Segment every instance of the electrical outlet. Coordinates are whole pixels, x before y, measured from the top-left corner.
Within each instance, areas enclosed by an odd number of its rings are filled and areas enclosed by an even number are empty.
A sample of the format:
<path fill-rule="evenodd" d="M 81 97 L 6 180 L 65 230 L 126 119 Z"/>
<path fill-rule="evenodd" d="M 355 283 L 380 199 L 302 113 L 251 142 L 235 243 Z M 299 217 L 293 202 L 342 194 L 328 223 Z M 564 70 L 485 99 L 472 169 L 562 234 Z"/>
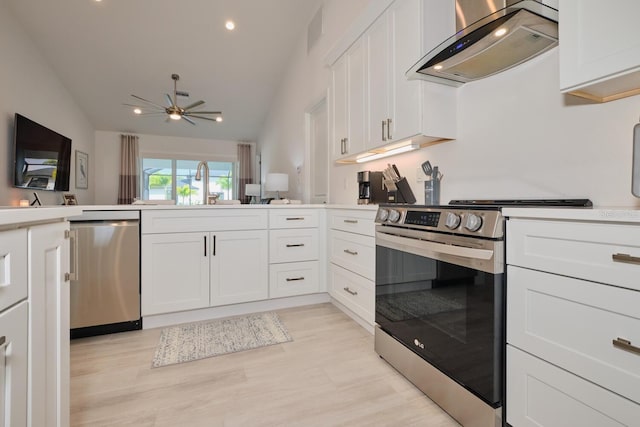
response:
<path fill-rule="evenodd" d="M 425 175 L 422 169 L 423 168 L 418 167 L 416 171 L 416 182 L 420 183 L 425 181 Z"/>

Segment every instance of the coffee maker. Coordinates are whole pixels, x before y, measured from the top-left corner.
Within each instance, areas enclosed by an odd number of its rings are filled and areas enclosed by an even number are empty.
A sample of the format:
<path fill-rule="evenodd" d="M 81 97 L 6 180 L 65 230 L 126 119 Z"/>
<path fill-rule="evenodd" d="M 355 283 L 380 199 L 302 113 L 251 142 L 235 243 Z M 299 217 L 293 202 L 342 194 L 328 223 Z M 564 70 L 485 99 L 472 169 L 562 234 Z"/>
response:
<path fill-rule="evenodd" d="M 376 204 L 385 202 L 386 196 L 386 191 L 383 186 L 383 179 L 382 172 L 376 171 L 361 171 L 357 173 L 358 187 L 359 189 L 358 204 Z"/>

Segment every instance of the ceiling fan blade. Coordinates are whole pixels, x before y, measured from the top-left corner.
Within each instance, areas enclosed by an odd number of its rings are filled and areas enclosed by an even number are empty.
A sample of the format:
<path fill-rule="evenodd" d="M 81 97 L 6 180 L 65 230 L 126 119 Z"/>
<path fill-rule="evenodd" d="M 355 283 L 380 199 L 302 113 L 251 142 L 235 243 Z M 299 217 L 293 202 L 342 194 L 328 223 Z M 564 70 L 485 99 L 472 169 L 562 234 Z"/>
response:
<path fill-rule="evenodd" d="M 212 121 L 217 122 L 217 120 L 209 117 L 200 116 L 198 115 L 190 114 L 189 117 L 194 118 L 202 119 Z M 187 117 L 185 116 L 183 115 L 183 117 Z"/>
<path fill-rule="evenodd" d="M 192 111 L 188 112 L 185 112 L 185 114 L 191 114 L 189 115 L 198 114 L 198 115 L 205 114 L 209 114 L 222 115 L 222 112 L 220 111 Z"/>
<path fill-rule="evenodd" d="M 196 123 L 192 120 L 189 118 L 183 115 L 182 118 L 193 125 L 196 125 Z"/>
<path fill-rule="evenodd" d="M 195 102 L 183 108 L 183 110 L 185 110 L 186 111 L 201 105 L 205 103 L 205 101 L 201 100 L 196 102 Z"/>
<path fill-rule="evenodd" d="M 162 105 L 157 104 L 145 99 L 135 95 L 131 94 L 131 96 L 146 103 L 154 106 L 163 110 L 165 110 L 165 107 L 161 106 Z"/>
<path fill-rule="evenodd" d="M 169 94 L 165 94 L 165 97 L 168 105 L 166 106 L 171 107 L 175 107 L 175 106 L 171 97 Z"/>

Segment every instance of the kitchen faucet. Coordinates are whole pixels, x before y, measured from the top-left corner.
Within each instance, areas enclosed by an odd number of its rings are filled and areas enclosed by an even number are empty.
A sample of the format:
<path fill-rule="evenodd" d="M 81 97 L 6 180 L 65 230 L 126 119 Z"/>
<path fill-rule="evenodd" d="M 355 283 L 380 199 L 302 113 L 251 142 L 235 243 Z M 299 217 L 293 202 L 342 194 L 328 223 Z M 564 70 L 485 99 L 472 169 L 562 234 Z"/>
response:
<path fill-rule="evenodd" d="M 203 190 L 204 188 L 203 197 L 203 203 L 204 205 L 208 204 L 209 188 L 209 168 L 206 161 L 200 161 L 197 166 L 197 172 L 196 170 L 195 180 L 198 181 L 202 180 L 202 169 L 204 169 L 206 174 L 205 173 L 206 179 L 203 180 Z"/>

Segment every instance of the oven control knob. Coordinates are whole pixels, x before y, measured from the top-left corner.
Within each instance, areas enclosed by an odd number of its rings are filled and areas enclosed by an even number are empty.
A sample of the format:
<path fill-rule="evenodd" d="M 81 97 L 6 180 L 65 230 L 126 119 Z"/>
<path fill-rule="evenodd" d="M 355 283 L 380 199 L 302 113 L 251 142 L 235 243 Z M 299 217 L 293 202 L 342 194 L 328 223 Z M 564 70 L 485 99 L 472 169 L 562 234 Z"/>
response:
<path fill-rule="evenodd" d="M 479 230 L 482 225 L 482 218 L 479 216 L 475 214 L 467 214 L 464 226 L 467 230 L 471 231 L 475 231 Z"/>
<path fill-rule="evenodd" d="M 382 222 L 383 222 L 387 220 L 389 216 L 389 212 L 387 209 L 381 208 L 378 213 L 378 220 Z"/>
<path fill-rule="evenodd" d="M 459 215 L 455 213 L 452 212 L 448 212 L 445 221 L 445 225 L 447 228 L 452 230 L 457 228 L 460 225 L 461 219 Z"/>
<path fill-rule="evenodd" d="M 401 215 L 399 211 L 393 209 L 389 211 L 389 216 L 388 220 L 391 222 L 396 223 L 400 220 Z"/>

